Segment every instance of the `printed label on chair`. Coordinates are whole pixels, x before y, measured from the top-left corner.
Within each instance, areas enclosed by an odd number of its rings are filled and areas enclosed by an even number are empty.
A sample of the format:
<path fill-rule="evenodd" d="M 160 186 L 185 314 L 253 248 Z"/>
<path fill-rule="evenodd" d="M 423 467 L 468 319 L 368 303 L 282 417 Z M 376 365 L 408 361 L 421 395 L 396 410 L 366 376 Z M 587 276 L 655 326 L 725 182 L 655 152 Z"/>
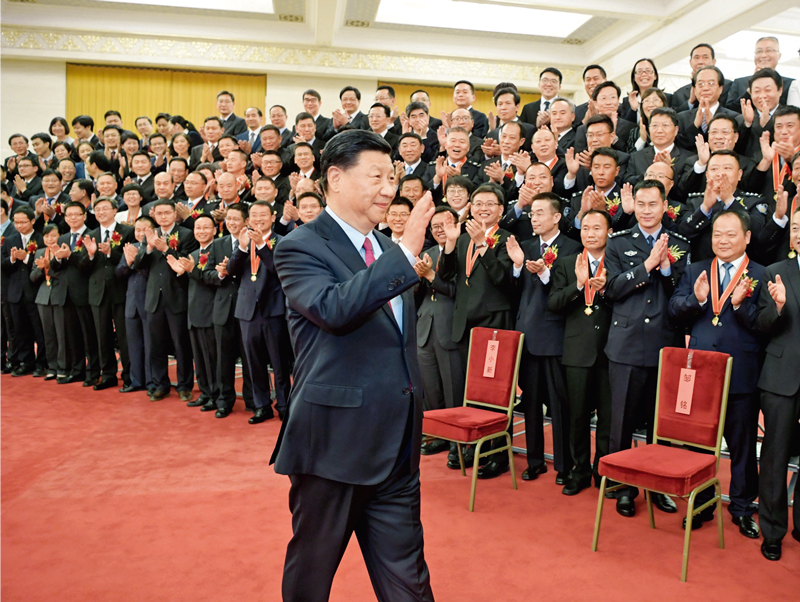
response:
<path fill-rule="evenodd" d="M 689 415 L 691 411 L 693 392 L 695 381 L 695 376 L 696 370 L 683 368 L 680 373 L 680 381 L 677 395 L 676 412 L 682 414 Z"/>
<path fill-rule="evenodd" d="M 487 351 L 483 373 L 483 377 L 494 378 L 495 376 L 496 367 L 499 345 L 499 341 L 495 340 L 488 341 Z"/>

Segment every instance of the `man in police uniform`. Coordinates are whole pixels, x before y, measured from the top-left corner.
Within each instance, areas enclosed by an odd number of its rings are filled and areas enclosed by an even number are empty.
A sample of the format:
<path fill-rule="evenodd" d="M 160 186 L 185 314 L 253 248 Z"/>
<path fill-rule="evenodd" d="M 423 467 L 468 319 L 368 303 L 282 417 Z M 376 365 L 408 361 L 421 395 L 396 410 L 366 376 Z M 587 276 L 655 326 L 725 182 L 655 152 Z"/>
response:
<path fill-rule="evenodd" d="M 668 320 L 668 302 L 690 259 L 690 246 L 686 238 L 662 228 L 662 217 L 668 206 L 664 186 L 658 180 L 644 180 L 634 188 L 636 227 L 613 234 L 606 249 L 605 262 L 607 273 L 606 295 L 614 304 L 608 340 L 605 350 L 608 357 L 612 399 L 612 418 L 609 453 L 630 448 L 635 421 L 641 405 L 645 414 L 654 415 L 659 352 L 664 346 L 682 346 L 681 333 Z M 638 493 L 637 488 L 624 488 L 617 491 L 617 512 L 624 516 L 633 516 L 635 511 L 634 499 Z M 653 502 L 660 510 L 670 513 L 678 512 L 674 502 L 666 496 L 654 493 Z M 652 440 L 652 421 L 648 428 L 648 440 Z"/>

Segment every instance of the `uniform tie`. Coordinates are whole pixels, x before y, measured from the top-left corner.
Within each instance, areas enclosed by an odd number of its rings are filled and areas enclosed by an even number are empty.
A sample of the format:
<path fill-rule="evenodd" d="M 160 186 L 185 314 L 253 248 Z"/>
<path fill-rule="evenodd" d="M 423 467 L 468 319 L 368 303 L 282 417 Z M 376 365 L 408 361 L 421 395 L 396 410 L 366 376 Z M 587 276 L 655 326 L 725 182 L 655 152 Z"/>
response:
<path fill-rule="evenodd" d="M 654 246 L 655 239 L 653 236 L 649 235 L 648 234 L 645 238 L 648 244 L 652 249 Z"/>

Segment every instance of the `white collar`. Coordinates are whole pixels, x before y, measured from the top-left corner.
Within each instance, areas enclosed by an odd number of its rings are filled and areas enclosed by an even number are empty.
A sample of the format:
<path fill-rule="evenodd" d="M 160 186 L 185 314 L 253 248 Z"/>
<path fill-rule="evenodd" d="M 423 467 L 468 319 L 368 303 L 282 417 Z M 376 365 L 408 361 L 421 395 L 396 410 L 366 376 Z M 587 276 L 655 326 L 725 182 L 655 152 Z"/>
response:
<path fill-rule="evenodd" d="M 653 144 L 654 151 L 655 149 L 656 154 L 660 152 L 667 151 L 670 155 L 675 145 L 674 141 L 672 144 L 671 144 L 667 147 L 663 149 L 659 149 L 654 145 Z"/>
<path fill-rule="evenodd" d="M 539 246 L 541 247 L 542 243 L 550 247 L 558 236 L 559 232 L 557 231 L 555 235 L 551 238 L 548 240 L 543 240 L 540 234 L 539 238 L 540 242 Z"/>
<path fill-rule="evenodd" d="M 745 253 L 736 259 L 730 262 L 733 266 L 731 273 L 731 278 L 734 275 L 743 261 L 745 256 Z M 719 262 L 720 276 L 725 276 L 722 269 L 723 263 L 718 257 L 717 260 Z"/>
<path fill-rule="evenodd" d="M 405 167 L 407 168 L 411 168 L 412 172 L 418 167 L 421 162 L 421 158 L 414 162 L 416 163 L 410 165 L 406 163 L 405 162 Z"/>

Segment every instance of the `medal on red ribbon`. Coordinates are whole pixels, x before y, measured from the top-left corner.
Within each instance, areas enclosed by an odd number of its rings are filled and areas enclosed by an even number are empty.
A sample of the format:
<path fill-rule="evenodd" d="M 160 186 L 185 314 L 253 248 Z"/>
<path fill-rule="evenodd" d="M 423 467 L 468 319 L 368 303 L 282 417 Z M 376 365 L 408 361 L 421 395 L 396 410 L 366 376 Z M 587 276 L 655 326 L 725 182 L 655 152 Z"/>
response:
<path fill-rule="evenodd" d="M 586 307 L 584 313 L 588 316 L 593 313 L 592 305 L 597 291 L 590 286 L 588 280 L 584 285 L 584 298 Z M 596 270 L 595 275 L 602 272 L 604 265 L 604 255 L 599 262 Z M 588 252 L 585 248 L 583 252 L 583 260 L 586 264 L 588 269 Z"/>
<path fill-rule="evenodd" d="M 466 277 L 465 284 L 469 287 L 469 278 L 472 273 L 475 262 L 480 253 L 480 249 L 475 249 L 474 241 L 470 240 L 470 242 L 467 250 L 466 265 Z M 486 236 L 486 239 L 493 238 L 500 226 L 496 223 L 489 231 Z M 488 248 L 491 248 L 495 245 L 492 245 Z M 489 246 L 487 242 L 487 247 Z"/>
<path fill-rule="evenodd" d="M 712 318 L 712 325 L 717 326 L 722 326 L 718 316 L 721 312 L 725 301 L 729 298 L 739 281 L 746 272 L 747 265 L 749 264 L 749 258 L 745 255 L 743 261 L 725 289 L 721 296 L 719 290 L 719 273 L 722 263 L 718 258 L 715 258 L 711 266 L 710 291 L 712 310 L 714 314 L 714 318 Z"/>

